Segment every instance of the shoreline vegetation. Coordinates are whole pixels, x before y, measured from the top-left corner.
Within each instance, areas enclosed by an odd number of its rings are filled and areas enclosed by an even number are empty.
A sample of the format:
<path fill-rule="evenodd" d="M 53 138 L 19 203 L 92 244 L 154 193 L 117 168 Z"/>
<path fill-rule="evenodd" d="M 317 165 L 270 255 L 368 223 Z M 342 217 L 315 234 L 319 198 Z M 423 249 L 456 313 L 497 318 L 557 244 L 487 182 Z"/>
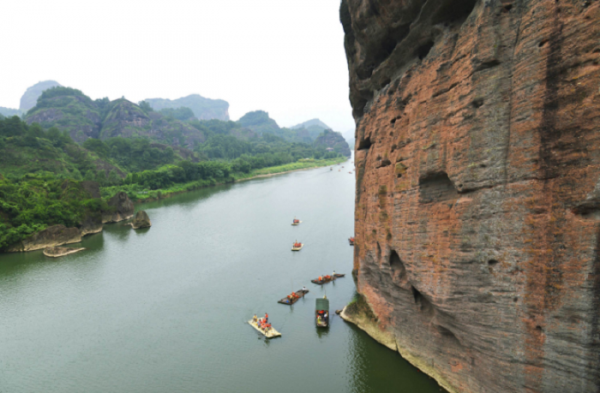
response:
<path fill-rule="evenodd" d="M 330 159 L 303 159 L 287 164 L 251 170 L 247 173 L 239 172 L 228 173 L 223 176 L 210 177 L 189 182 L 173 183 L 168 187 L 151 189 L 146 181 L 99 188 L 97 183 L 55 179 L 45 176 L 30 176 L 27 182 L 14 184 L 0 175 L 0 195 L 22 196 L 26 194 L 30 196 L 31 206 L 19 206 L 18 200 L 8 200 L 0 206 L 0 215 L 4 209 L 8 213 L 19 213 L 13 223 L 17 225 L 7 229 L 0 221 L 0 252 L 30 251 L 25 247 L 16 247 L 22 241 L 26 242 L 56 224 L 63 224 L 65 230 L 77 230 L 81 237 L 102 231 L 102 223 L 98 226 L 95 220 L 104 223 L 120 221 L 122 219 L 100 219 L 100 215 L 113 214 L 115 209 L 119 209 L 116 199 L 128 199 L 133 213 L 134 204 L 156 201 L 180 194 L 218 185 L 228 184 L 316 168 L 337 165 L 348 160 L 345 156 Z M 155 179 L 157 174 L 169 180 L 168 167 L 165 171 L 145 172 L 150 180 Z M 214 162 L 208 166 L 220 167 L 220 163 Z M 54 246 L 70 243 L 60 240 Z M 30 190 L 36 190 L 35 198 Z"/>
<path fill-rule="evenodd" d="M 101 192 L 103 199 L 120 191 L 126 192 L 131 200 L 135 203 L 142 203 L 155 201 L 167 198 L 184 193 L 219 185 L 230 184 L 238 182 L 279 175 L 304 170 L 335 165 L 339 164 L 348 160 L 350 158 L 342 157 L 331 159 L 305 159 L 292 163 L 276 166 L 252 170 L 248 173 L 234 173 L 227 179 L 216 180 L 212 178 L 204 180 L 199 180 L 183 183 L 179 183 L 170 187 L 153 190 L 137 184 L 107 187 L 102 187 Z"/>

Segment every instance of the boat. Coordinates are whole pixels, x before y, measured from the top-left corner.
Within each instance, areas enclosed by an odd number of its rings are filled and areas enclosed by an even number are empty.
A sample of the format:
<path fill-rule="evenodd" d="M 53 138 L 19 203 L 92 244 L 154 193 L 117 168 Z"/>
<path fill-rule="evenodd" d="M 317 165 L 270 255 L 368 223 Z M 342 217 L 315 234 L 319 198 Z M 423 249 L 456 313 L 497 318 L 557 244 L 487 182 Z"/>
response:
<path fill-rule="evenodd" d="M 296 302 L 301 298 L 305 296 L 309 291 L 309 290 L 300 289 L 300 290 L 291 293 L 291 294 L 280 300 L 277 302 L 286 305 L 292 305 Z"/>
<path fill-rule="evenodd" d="M 290 225 L 294 226 L 298 226 L 301 222 L 301 221 L 295 218 L 294 217 L 292 224 Z"/>
<path fill-rule="evenodd" d="M 253 318 L 247 322 L 267 338 L 269 339 L 279 337 L 281 337 L 281 333 L 280 333 L 268 324 L 266 328 L 263 328 L 258 325 L 258 322 L 263 320 L 258 318 L 255 322 Z"/>
<path fill-rule="evenodd" d="M 323 298 L 317 298 L 316 301 L 315 319 L 317 327 L 329 327 L 329 301 L 325 295 Z"/>
<path fill-rule="evenodd" d="M 299 251 L 303 248 L 304 244 L 296 241 L 297 242 L 294 242 L 292 247 L 291 250 L 294 251 Z"/>
<path fill-rule="evenodd" d="M 348 239 L 349 243 L 350 246 L 354 246 L 355 238 L 353 237 L 351 237 Z"/>
<path fill-rule="evenodd" d="M 345 276 L 345 274 L 334 274 L 332 275 L 326 275 L 320 276 L 316 279 L 311 280 L 311 282 L 318 285 L 322 285 L 333 281 L 339 278 L 341 278 Z"/>

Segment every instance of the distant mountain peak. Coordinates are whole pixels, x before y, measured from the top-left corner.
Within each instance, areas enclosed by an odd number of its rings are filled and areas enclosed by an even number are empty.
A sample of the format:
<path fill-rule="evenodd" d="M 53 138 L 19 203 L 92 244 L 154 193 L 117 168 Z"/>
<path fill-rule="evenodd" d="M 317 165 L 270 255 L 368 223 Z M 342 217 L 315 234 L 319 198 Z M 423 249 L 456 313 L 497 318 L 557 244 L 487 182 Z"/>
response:
<path fill-rule="evenodd" d="M 21 98 L 20 103 L 20 111 L 25 112 L 37 105 L 37 101 L 38 99 L 44 91 L 52 87 L 61 86 L 58 82 L 51 80 L 41 81 L 30 87 L 29 87 Z"/>
<path fill-rule="evenodd" d="M 291 129 L 308 128 L 312 126 L 316 126 L 322 128 L 323 130 L 328 129 L 333 129 L 319 119 L 315 118 L 296 125 L 289 128 Z"/>
<path fill-rule="evenodd" d="M 219 99 L 212 99 L 206 98 L 198 94 L 192 94 L 190 95 L 173 100 L 160 98 L 153 98 L 144 100 L 155 110 L 159 111 L 165 109 L 177 109 L 184 107 L 191 109 L 197 119 L 202 120 L 208 120 L 215 119 L 225 121 L 230 120 L 228 110 L 229 106 L 229 102 Z"/>

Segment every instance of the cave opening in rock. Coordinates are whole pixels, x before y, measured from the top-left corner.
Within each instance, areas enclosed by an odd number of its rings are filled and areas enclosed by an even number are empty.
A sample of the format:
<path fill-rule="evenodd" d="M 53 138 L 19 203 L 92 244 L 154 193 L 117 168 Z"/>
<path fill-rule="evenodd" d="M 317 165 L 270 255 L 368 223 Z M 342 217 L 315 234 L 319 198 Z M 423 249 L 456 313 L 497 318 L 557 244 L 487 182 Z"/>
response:
<path fill-rule="evenodd" d="M 402 279 L 406 278 L 406 274 L 407 275 L 405 266 L 398 254 L 395 250 L 392 250 L 389 258 L 389 262 L 393 276 Z M 413 294 L 414 297 L 414 291 Z"/>
<path fill-rule="evenodd" d="M 437 328 L 438 331 L 441 335 L 446 341 L 452 341 L 458 343 L 460 343 L 458 339 L 454 333 L 450 330 L 445 327 L 438 325 Z"/>
<path fill-rule="evenodd" d="M 420 60 L 423 60 L 427 56 L 434 45 L 434 41 L 428 41 L 428 42 L 420 46 L 416 49 L 415 54 Z"/>
<path fill-rule="evenodd" d="M 424 176 L 419 179 L 419 188 L 420 194 L 419 203 L 432 203 L 450 200 L 458 197 L 458 193 L 451 180 L 445 172 L 438 172 L 434 173 L 431 173 Z"/>
<path fill-rule="evenodd" d="M 421 312 L 427 316 L 432 316 L 434 312 L 434 307 L 427 298 L 426 298 L 413 286 L 411 286 L 411 289 L 415 303 L 418 307 Z"/>
<path fill-rule="evenodd" d="M 368 138 L 361 139 L 358 144 L 357 150 L 367 150 L 371 147 L 372 143 L 370 137 L 366 137 Z"/>
<path fill-rule="evenodd" d="M 432 19 L 433 24 L 445 23 L 450 24 L 458 23 L 461 24 L 466 20 L 473 10 L 478 0 L 445 0 L 439 8 Z"/>

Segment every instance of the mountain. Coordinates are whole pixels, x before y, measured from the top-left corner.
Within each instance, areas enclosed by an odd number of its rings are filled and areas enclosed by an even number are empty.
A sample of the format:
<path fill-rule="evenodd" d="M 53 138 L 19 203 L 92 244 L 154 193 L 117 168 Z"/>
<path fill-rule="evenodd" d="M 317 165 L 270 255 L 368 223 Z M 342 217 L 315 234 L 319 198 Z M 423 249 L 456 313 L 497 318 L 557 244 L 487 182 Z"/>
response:
<path fill-rule="evenodd" d="M 336 132 L 329 130 L 324 130 L 322 134 L 316 139 L 314 143 L 315 147 L 323 147 L 327 149 L 331 149 L 335 152 L 343 155 L 347 157 L 351 157 L 351 152 L 347 142 L 343 137 L 341 133 Z"/>
<path fill-rule="evenodd" d="M 62 130 L 66 130 L 74 140 L 81 143 L 88 138 L 98 138 L 100 134 L 101 124 L 101 109 L 97 102 L 95 102 L 78 90 L 65 87 L 53 87 L 43 92 L 39 98 L 36 106 L 35 106 L 28 111 L 24 119 L 28 124 L 39 123 L 42 127 L 47 128 L 55 126 Z"/>
<path fill-rule="evenodd" d="M 306 130 L 306 133 L 311 140 L 316 140 L 318 136 L 322 134 L 326 130 L 331 130 L 331 128 L 319 119 L 312 119 L 294 126 L 289 128 L 299 131 L 303 129 Z"/>
<path fill-rule="evenodd" d="M 8 108 L 4 107 L 0 107 L 0 115 L 5 116 L 3 117 L 21 116 L 22 112 L 20 110 L 16 109 Z"/>
<path fill-rule="evenodd" d="M 22 97 L 21 97 L 19 110 L 23 113 L 25 113 L 30 109 L 36 106 L 38 99 L 44 91 L 52 87 L 61 86 L 58 82 L 50 80 L 40 82 L 28 88 Z"/>
<path fill-rule="evenodd" d="M 306 128 L 307 128 L 315 126 L 321 128 L 322 130 L 331 129 L 331 128 L 319 119 L 315 118 L 296 125 L 289 128 L 291 129 Z"/>
<path fill-rule="evenodd" d="M 229 117 L 228 110 L 229 106 L 229 102 L 219 99 L 211 99 L 205 98 L 197 94 L 193 94 L 188 96 L 173 100 L 160 98 L 146 99 L 145 101 L 155 110 L 159 111 L 163 109 L 177 109 L 183 107 L 191 109 L 197 119 L 202 120 L 207 120 L 214 119 L 228 121 Z"/>
<path fill-rule="evenodd" d="M 267 112 L 260 110 L 256 111 L 250 112 L 241 117 L 238 121 L 238 123 L 247 128 L 258 133 L 266 133 L 277 134 L 281 129 L 274 119 L 270 118 Z"/>
<path fill-rule="evenodd" d="M 155 111 L 147 105 L 141 107 L 125 99 L 110 101 L 106 98 L 93 101 L 79 90 L 63 87 L 54 87 L 44 92 L 40 97 L 36 106 L 29 111 L 25 117 L 27 124 L 38 123 L 44 128 L 57 127 L 68 132 L 75 141 L 82 143 L 89 138 L 106 139 L 120 136 L 125 138 L 136 137 L 145 137 L 151 140 L 177 147 L 191 149 L 205 140 L 204 134 L 189 124 Z"/>

